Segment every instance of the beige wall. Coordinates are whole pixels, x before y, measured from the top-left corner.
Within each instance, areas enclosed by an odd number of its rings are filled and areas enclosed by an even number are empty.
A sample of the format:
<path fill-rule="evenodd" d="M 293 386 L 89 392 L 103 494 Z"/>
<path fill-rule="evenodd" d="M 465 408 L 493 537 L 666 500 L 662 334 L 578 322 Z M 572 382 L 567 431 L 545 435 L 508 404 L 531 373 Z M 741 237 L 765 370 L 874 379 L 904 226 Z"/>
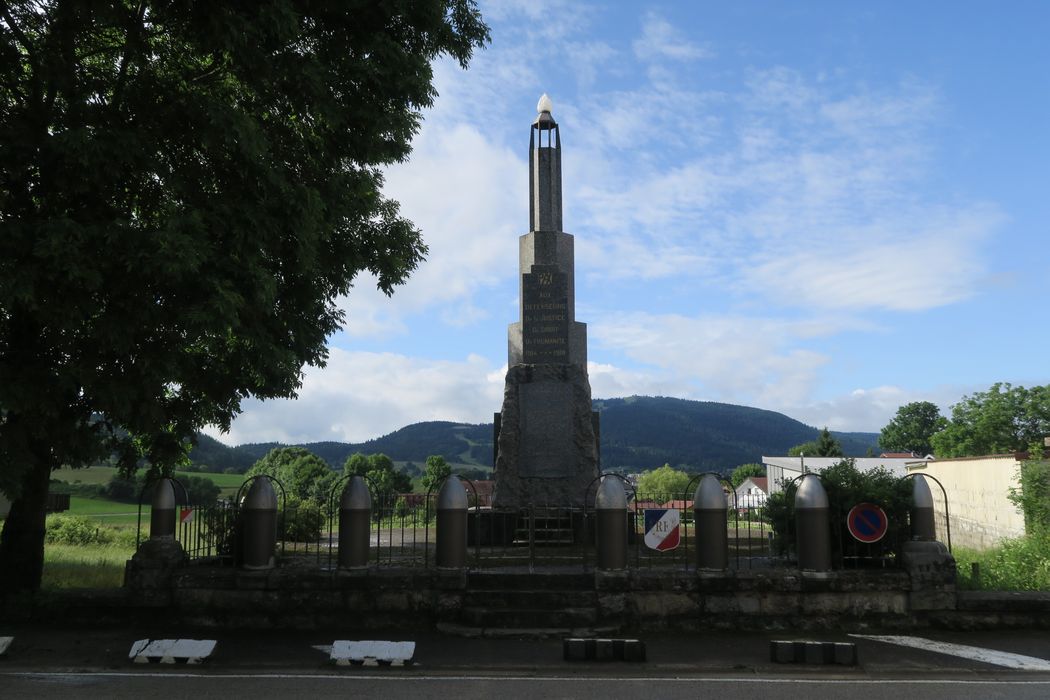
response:
<path fill-rule="evenodd" d="M 926 473 L 941 481 L 947 493 L 952 545 L 977 549 L 987 549 L 995 546 L 1003 539 L 1019 537 L 1025 534 L 1024 518 L 1008 497 L 1011 488 L 1019 488 L 1018 475 L 1020 463 L 1014 454 L 983 457 L 937 460 L 909 469 L 909 473 Z M 935 483 L 931 482 L 930 487 L 934 498 L 939 541 L 946 541 L 942 493 Z"/>

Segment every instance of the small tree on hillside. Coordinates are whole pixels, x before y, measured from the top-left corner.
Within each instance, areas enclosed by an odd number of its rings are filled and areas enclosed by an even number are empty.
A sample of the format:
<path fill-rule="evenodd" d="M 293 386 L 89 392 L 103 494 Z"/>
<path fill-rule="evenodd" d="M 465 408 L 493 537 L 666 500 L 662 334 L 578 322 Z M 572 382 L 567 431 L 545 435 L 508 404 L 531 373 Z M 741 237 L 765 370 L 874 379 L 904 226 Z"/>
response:
<path fill-rule="evenodd" d="M 844 453 L 840 444 L 831 434 L 827 427 L 824 427 L 817 439 L 803 444 L 794 446 L 788 450 L 788 456 L 800 456 L 843 457 Z"/>

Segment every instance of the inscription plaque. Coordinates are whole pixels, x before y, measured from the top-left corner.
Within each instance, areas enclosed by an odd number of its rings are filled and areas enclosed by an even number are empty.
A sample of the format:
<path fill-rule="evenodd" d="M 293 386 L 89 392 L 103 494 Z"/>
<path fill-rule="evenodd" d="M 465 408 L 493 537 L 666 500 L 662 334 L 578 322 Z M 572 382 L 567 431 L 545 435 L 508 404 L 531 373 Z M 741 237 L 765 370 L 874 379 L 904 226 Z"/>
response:
<path fill-rule="evenodd" d="M 576 466 L 573 445 L 573 418 L 572 385 L 567 383 L 530 383 L 520 385 L 519 406 L 521 421 L 521 432 L 519 474 L 524 477 L 564 477 L 574 475 Z"/>
<path fill-rule="evenodd" d="M 522 348 L 523 362 L 527 364 L 569 363 L 569 337 L 567 276 L 555 265 L 533 265 L 531 273 L 525 273 L 522 277 L 523 308 L 522 315 Z"/>

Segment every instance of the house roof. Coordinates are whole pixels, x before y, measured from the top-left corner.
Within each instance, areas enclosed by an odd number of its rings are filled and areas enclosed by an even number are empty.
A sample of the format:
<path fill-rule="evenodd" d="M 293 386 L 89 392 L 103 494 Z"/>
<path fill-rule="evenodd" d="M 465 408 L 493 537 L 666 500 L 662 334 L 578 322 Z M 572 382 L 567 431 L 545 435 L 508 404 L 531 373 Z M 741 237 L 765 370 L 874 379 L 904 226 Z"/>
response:
<path fill-rule="evenodd" d="M 750 477 L 749 479 L 760 489 L 764 492 L 768 492 L 768 477 Z"/>
<path fill-rule="evenodd" d="M 914 459 L 920 456 L 913 452 L 884 452 L 879 455 L 880 458 L 901 458 Z"/>

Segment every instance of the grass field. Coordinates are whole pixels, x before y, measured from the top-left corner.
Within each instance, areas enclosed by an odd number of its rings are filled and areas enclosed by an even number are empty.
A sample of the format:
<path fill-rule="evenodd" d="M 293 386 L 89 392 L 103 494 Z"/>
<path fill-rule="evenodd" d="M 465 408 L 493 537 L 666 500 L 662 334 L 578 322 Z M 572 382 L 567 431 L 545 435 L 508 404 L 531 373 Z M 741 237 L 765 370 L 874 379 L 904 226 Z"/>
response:
<path fill-rule="evenodd" d="M 47 589 L 120 587 L 123 583 L 124 569 L 127 560 L 134 554 L 133 549 L 114 545 L 77 545 L 49 544 L 45 546 L 42 588 Z"/>
<path fill-rule="evenodd" d="M 94 466 L 82 469 L 63 468 L 53 472 L 52 479 L 71 483 L 80 483 L 94 485 L 103 485 L 109 482 L 117 472 L 116 467 Z M 206 478 L 219 486 L 224 497 L 235 495 L 237 490 L 244 481 L 244 476 L 239 474 L 184 472 L 179 470 L 176 474 L 176 478 L 183 478 L 190 476 Z"/>
<path fill-rule="evenodd" d="M 69 514 L 85 515 L 109 525 L 135 526 L 138 515 L 138 505 L 118 502 L 100 498 L 88 498 L 76 496 L 71 496 Z M 145 503 L 142 507 L 142 513 L 144 524 L 148 526 L 150 514 L 150 505 Z"/>

